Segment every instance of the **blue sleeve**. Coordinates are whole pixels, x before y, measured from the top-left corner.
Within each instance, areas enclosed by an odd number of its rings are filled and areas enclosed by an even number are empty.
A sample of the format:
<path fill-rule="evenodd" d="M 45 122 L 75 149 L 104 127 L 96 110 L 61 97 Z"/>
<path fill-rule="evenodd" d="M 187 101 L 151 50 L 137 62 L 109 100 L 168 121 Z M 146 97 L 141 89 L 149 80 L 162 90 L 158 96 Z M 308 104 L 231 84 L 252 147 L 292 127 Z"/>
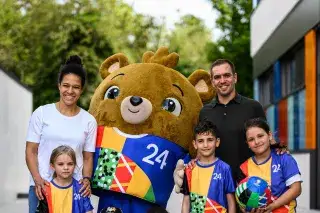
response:
<path fill-rule="evenodd" d="M 92 205 L 89 197 L 84 197 L 83 199 L 83 203 L 84 211 L 87 212 L 93 210 L 93 206 Z"/>
<path fill-rule="evenodd" d="M 297 163 L 294 158 L 290 155 L 285 153 L 281 157 L 281 165 L 284 179 L 287 180 L 295 175 L 300 174 L 300 172 Z"/>
<path fill-rule="evenodd" d="M 225 171 L 225 179 L 224 188 L 225 194 L 234 193 L 235 191 L 234 181 L 233 178 L 232 174 L 231 169 L 229 166 Z"/>
<path fill-rule="evenodd" d="M 191 160 L 192 159 L 189 153 L 187 154 L 186 155 L 183 160 L 184 162 L 184 164 L 188 164 Z"/>

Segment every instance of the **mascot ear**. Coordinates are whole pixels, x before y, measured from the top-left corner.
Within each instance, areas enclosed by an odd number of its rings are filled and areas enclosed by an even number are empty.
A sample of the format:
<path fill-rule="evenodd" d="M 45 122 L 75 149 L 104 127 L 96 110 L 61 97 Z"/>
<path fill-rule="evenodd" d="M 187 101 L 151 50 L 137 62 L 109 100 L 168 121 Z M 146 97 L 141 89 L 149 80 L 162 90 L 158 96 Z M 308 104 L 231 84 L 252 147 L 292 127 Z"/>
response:
<path fill-rule="evenodd" d="M 104 61 L 100 67 L 100 74 L 103 80 L 104 79 L 108 76 L 108 75 L 122 67 L 129 65 L 127 57 L 123 54 L 122 53 L 118 53 L 109 57 Z"/>
<path fill-rule="evenodd" d="M 203 103 L 205 103 L 211 101 L 215 95 L 215 90 L 212 85 L 211 82 L 210 75 L 207 71 L 203 70 L 196 70 L 190 75 L 188 79 L 190 82 L 195 88 L 199 94 L 200 97 Z"/>

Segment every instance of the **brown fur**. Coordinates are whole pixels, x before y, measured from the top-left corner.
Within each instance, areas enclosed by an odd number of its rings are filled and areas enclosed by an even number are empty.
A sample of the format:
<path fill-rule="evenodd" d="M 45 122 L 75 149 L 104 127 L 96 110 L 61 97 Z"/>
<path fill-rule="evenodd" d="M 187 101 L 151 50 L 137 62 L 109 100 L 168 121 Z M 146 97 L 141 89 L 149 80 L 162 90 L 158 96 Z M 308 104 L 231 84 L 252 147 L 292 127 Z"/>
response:
<path fill-rule="evenodd" d="M 201 70 L 195 71 L 190 77 L 190 81 L 181 74 L 172 68 L 178 63 L 179 56 L 175 53 L 168 54 L 168 48 L 162 47 L 156 53 L 150 52 L 146 52 L 143 56 L 143 63 L 139 63 L 129 64 L 126 57 L 122 54 L 116 54 L 106 59 L 101 66 L 100 71 L 103 80 L 96 90 L 92 98 L 89 111 L 96 119 L 99 125 L 119 128 L 122 131 L 129 134 L 141 134 L 146 133 L 162 137 L 178 144 L 187 150 L 192 147 L 191 142 L 193 138 L 193 129 L 198 120 L 198 115 L 202 105 L 202 101 L 207 101 L 213 98 L 214 92 L 210 82 L 210 76 L 208 72 Z M 128 96 L 139 96 L 148 99 L 152 104 L 152 112 L 149 118 L 142 123 L 138 124 L 131 124 L 124 121 L 120 111 L 121 102 Z M 182 106 L 182 110 L 179 116 L 174 115 L 162 108 L 163 101 L 169 97 L 177 98 Z M 120 90 L 119 96 L 114 99 L 108 99 L 104 100 L 105 91 L 112 86 L 118 86 Z M 182 89 L 184 96 L 181 93 L 173 84 L 177 85 Z M 198 84 L 199 92 L 193 87 Z M 116 77 L 120 73 L 125 74 Z"/>

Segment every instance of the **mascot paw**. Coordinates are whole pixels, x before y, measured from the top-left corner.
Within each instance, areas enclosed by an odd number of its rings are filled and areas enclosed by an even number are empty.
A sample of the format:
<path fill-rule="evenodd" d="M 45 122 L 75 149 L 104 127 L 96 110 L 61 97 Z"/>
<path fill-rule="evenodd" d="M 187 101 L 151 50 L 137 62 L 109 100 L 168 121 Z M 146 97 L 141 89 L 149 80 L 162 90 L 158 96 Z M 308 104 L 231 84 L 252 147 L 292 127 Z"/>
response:
<path fill-rule="evenodd" d="M 175 192 L 178 193 L 180 193 L 183 182 L 184 176 L 184 161 L 180 159 L 177 163 L 174 173 Z"/>

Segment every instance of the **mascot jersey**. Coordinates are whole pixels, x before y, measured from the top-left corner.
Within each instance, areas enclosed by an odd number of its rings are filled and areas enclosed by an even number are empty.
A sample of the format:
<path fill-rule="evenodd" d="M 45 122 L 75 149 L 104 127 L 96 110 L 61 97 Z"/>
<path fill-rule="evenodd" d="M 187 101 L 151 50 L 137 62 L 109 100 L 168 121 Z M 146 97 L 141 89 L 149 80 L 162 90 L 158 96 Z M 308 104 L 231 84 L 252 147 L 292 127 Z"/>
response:
<path fill-rule="evenodd" d="M 40 203 L 38 207 L 37 212 L 42 213 L 68 213 L 66 212 L 75 213 L 85 213 L 89 211 L 93 210 L 93 206 L 92 206 L 88 197 L 82 197 L 79 192 L 81 187 L 77 180 L 73 179 L 72 183 L 68 186 L 64 187 L 59 186 L 52 181 L 50 182 L 49 186 L 46 186 L 46 203 Z"/>
<path fill-rule="evenodd" d="M 109 190 L 134 196 L 152 203 L 165 207 L 172 191 L 174 183 L 172 175 L 177 161 L 186 156 L 186 151 L 178 145 L 172 142 L 160 137 L 146 134 L 142 135 L 128 135 L 115 128 L 99 126 L 98 131 L 95 156 L 94 159 L 94 166 L 93 189 Z"/>
<path fill-rule="evenodd" d="M 300 173 L 296 162 L 292 156 L 288 154 L 279 155 L 272 151 L 270 157 L 266 161 L 259 164 L 256 162 L 254 157 L 250 158 L 241 165 L 240 168 L 242 173 L 242 177 L 238 179 L 240 179 L 251 176 L 257 176 L 267 181 L 271 188 L 272 200 L 276 200 L 278 198 L 287 191 L 290 185 L 296 182 L 301 181 Z M 294 213 L 295 211 L 296 203 L 295 199 L 288 204 L 284 206 L 272 211 L 274 213 Z"/>
<path fill-rule="evenodd" d="M 185 195 L 190 195 L 191 212 L 202 213 L 223 213 L 227 212 L 228 205 L 226 195 L 230 193 L 234 193 L 235 189 L 231 171 L 230 166 L 218 158 L 215 162 L 209 165 L 201 165 L 197 160 L 196 165 L 193 169 L 186 169 L 184 182 L 183 187 L 183 191 Z"/>

